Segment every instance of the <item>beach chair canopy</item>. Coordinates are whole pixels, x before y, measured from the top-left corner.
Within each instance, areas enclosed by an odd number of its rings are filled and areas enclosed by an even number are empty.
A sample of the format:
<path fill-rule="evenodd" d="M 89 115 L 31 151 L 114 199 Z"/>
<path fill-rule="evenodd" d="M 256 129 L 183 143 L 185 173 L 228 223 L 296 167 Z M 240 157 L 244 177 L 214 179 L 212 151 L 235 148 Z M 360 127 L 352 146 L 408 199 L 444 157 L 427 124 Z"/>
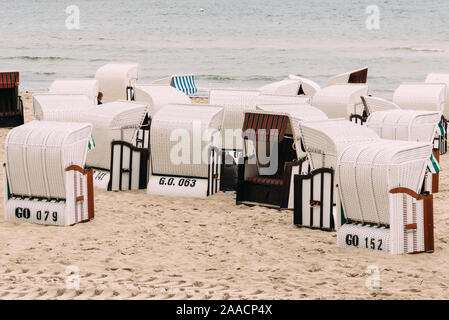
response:
<path fill-rule="evenodd" d="M 223 109 L 217 106 L 207 105 L 194 105 L 170 104 L 158 111 L 154 116 L 152 120 L 150 137 L 151 159 L 152 173 L 155 175 L 167 175 L 191 177 L 208 178 L 209 168 L 209 164 L 204 161 L 204 154 L 219 141 L 214 141 L 214 137 L 220 138 L 213 134 L 221 130 L 223 118 Z"/>
<path fill-rule="evenodd" d="M 393 102 L 397 104 L 402 109 L 425 110 L 439 111 L 443 113 L 446 101 L 446 84 L 420 83 L 403 83 L 395 91 L 393 97 Z"/>
<path fill-rule="evenodd" d="M 94 79 L 56 79 L 51 85 L 49 91 L 50 93 L 59 94 L 81 94 L 85 95 L 89 97 L 93 104 L 97 104 L 97 99 L 99 88 L 99 84 L 98 80 Z"/>
<path fill-rule="evenodd" d="M 14 88 L 19 86 L 19 72 L 0 72 L 0 89 Z"/>
<path fill-rule="evenodd" d="M 432 145 L 427 143 L 384 140 L 384 139 L 365 144 L 353 144 L 344 149 L 341 153 L 338 160 L 338 180 L 340 196 L 345 217 L 360 223 L 372 223 L 380 225 L 390 225 L 393 219 L 402 218 L 402 213 L 399 217 L 391 213 L 403 211 L 395 208 L 390 208 L 389 195 L 390 190 L 400 187 L 409 189 L 419 194 L 422 187 L 427 162 L 432 152 Z"/>
<path fill-rule="evenodd" d="M 138 130 L 141 126 L 147 111 L 147 105 L 143 103 L 132 102 L 123 100 L 103 104 L 82 113 L 80 120 L 84 122 L 88 122 L 92 124 L 92 133 L 95 144 L 95 148 L 89 152 L 87 159 L 87 166 L 106 170 L 110 170 L 111 148 L 111 141 L 118 140 L 132 143 Z"/>
<path fill-rule="evenodd" d="M 338 84 L 359 83 L 366 83 L 367 81 L 368 68 L 362 68 L 360 69 L 354 70 L 352 71 L 337 75 L 329 79 L 328 80 L 326 86 L 330 86 Z"/>
<path fill-rule="evenodd" d="M 383 139 L 410 141 L 416 141 L 429 143 L 433 143 L 437 126 L 441 119 L 441 113 L 436 111 L 429 111 L 407 110 L 394 109 L 394 110 L 379 111 L 371 114 L 366 122 L 366 126 L 376 132 Z"/>
<path fill-rule="evenodd" d="M 341 119 L 333 119 L 318 121 L 307 121 L 299 123 L 302 141 L 304 145 L 305 149 L 309 156 L 310 164 L 313 170 L 321 168 L 336 168 L 337 160 L 340 153 L 349 145 L 359 143 L 368 144 L 381 138 L 371 129 L 340 118 Z"/>
<path fill-rule="evenodd" d="M 304 95 L 311 97 L 319 90 L 322 88 L 315 82 L 309 79 L 302 77 L 301 77 L 294 75 L 290 75 L 289 74 L 288 79 L 295 80 L 299 80 L 301 83 L 299 92 L 303 92 Z"/>
<path fill-rule="evenodd" d="M 57 94 L 39 93 L 33 95 L 33 109 L 36 120 L 55 121 L 80 122 L 81 113 L 97 106 L 93 104 L 92 100 L 87 95 L 75 94 Z"/>
<path fill-rule="evenodd" d="M 297 79 L 285 79 L 280 81 L 268 84 L 263 86 L 259 88 L 259 91 L 263 94 L 271 94 L 278 95 L 293 96 L 297 95 L 304 94 L 304 93 L 300 91 L 301 83 L 301 81 Z"/>
<path fill-rule="evenodd" d="M 72 165 L 77 165 L 84 169 L 89 140 L 91 136 L 91 125 L 86 123 L 32 121 L 11 130 L 7 136 L 5 145 L 6 153 L 6 168 L 10 192 L 13 196 L 38 197 L 50 199 L 66 199 L 66 180 L 65 169 Z"/>
<path fill-rule="evenodd" d="M 444 111 L 444 115 L 447 119 L 449 116 L 449 73 L 430 73 L 426 78 L 425 82 L 427 83 L 440 84 L 445 84 L 446 86 L 445 106 Z"/>
<path fill-rule="evenodd" d="M 158 110 L 165 106 L 169 104 L 190 104 L 191 102 L 190 98 L 184 93 L 170 86 L 164 85 L 137 85 L 135 91 L 135 97 L 136 101 L 140 101 L 144 102 L 148 104 L 148 113 L 151 117 L 155 115 Z"/>
<path fill-rule="evenodd" d="M 103 93 L 103 98 L 102 102 L 105 103 L 117 100 L 129 100 L 132 98 L 128 96 L 128 88 L 134 88 L 138 78 L 139 64 L 135 63 L 109 63 L 96 70 L 95 77 L 99 82 L 99 91 Z"/>
<path fill-rule="evenodd" d="M 323 88 L 316 93 L 311 100 L 311 104 L 326 113 L 329 118 L 338 118 L 343 117 L 348 118 L 352 114 L 361 114 L 363 111 L 363 104 L 361 100 L 361 96 L 366 96 L 369 92 L 369 86 L 364 84 L 337 84 Z"/>
<path fill-rule="evenodd" d="M 189 95 L 191 94 L 195 94 L 198 90 L 195 83 L 195 79 L 194 75 L 190 74 L 186 74 L 182 75 L 172 75 L 168 77 L 157 80 L 152 83 L 154 85 L 168 85 L 173 87 Z"/>
<path fill-rule="evenodd" d="M 400 107 L 396 104 L 392 102 L 385 99 L 369 96 L 361 96 L 362 103 L 364 104 L 366 110 L 368 115 L 369 115 L 377 111 L 381 111 L 390 110 L 400 109 Z"/>

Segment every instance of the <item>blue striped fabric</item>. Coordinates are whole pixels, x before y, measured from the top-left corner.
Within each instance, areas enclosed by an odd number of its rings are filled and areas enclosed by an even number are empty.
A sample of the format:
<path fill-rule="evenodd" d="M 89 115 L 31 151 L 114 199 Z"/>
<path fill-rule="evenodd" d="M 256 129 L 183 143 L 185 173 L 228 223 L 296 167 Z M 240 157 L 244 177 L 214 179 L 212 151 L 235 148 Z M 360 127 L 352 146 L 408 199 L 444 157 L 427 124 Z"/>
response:
<path fill-rule="evenodd" d="M 172 85 L 179 90 L 187 94 L 193 94 L 197 92 L 197 89 L 195 83 L 193 74 L 188 76 L 187 75 L 185 76 L 173 76 L 172 79 Z"/>

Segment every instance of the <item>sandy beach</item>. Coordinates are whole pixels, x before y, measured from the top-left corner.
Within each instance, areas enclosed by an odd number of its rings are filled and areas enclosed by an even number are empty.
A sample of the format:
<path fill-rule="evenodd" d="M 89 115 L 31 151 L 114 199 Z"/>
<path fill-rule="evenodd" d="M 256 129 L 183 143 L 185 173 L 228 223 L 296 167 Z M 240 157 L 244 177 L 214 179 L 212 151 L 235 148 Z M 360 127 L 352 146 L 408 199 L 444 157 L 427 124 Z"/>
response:
<path fill-rule="evenodd" d="M 292 224 L 292 211 L 281 211 L 259 207 L 235 206 L 235 195 L 219 193 L 205 199 L 172 198 L 149 196 L 145 190 L 128 192 L 111 192 L 95 189 L 95 219 L 91 222 L 68 227 L 55 227 L 35 225 L 29 223 L 0 220 L 0 299 L 449 299 L 449 293 L 449 185 L 449 156 L 442 156 L 440 180 L 440 193 L 434 195 L 435 253 L 393 256 L 384 253 L 353 249 L 339 249 L 336 244 L 336 233 L 299 228 Z M 380 272 L 380 289 L 369 289 L 366 285 L 367 278 L 366 269 L 372 265 L 377 266 Z M 33 120 L 31 94 L 24 92 L 25 121 Z M 0 160 L 4 163 L 4 141 L 9 129 L 0 129 Z M 73 279 L 79 279 L 79 286 L 70 288 Z M 0 208 L 3 214 L 3 200 Z"/>

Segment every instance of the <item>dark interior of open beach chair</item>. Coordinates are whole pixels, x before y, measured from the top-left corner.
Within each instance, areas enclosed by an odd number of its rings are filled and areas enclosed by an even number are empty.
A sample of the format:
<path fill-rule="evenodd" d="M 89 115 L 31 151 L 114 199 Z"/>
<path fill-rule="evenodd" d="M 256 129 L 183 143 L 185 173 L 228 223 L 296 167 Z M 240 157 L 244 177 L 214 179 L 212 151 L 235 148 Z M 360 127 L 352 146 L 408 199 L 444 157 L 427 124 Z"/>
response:
<path fill-rule="evenodd" d="M 255 145 L 257 150 L 262 144 L 266 144 L 265 151 L 271 162 L 277 158 L 278 164 L 276 172 L 271 175 L 261 175 L 254 170 L 255 164 L 250 165 L 250 160 L 257 161 L 257 167 L 269 166 L 260 164 L 256 154 L 252 156 L 244 158 L 244 163 L 239 165 L 237 193 L 236 200 L 237 204 L 260 204 L 272 207 L 283 208 L 287 208 L 291 179 L 292 166 L 301 164 L 302 162 L 297 160 L 297 154 L 294 148 L 293 138 L 291 134 L 286 133 L 286 128 L 289 121 L 287 116 L 283 115 L 268 114 L 246 113 L 243 129 L 245 140 L 252 140 Z M 270 129 L 277 129 L 279 133 L 276 137 L 259 133 L 261 129 L 265 129 L 268 133 Z M 278 144 L 278 149 L 276 154 L 270 154 L 270 143 L 274 138 Z M 244 132 L 249 129 L 255 129 L 256 135 L 252 137 L 248 137 Z M 253 167 L 251 171 L 250 166 Z"/>
<path fill-rule="evenodd" d="M 19 72 L 4 72 L 0 74 L 0 127 L 13 127 L 21 125 L 24 123 L 23 114 L 23 104 L 20 96 L 19 95 L 18 85 L 19 85 Z"/>
<path fill-rule="evenodd" d="M 367 81 L 368 68 L 364 68 L 366 69 L 359 70 L 355 72 L 351 73 L 349 78 L 348 83 L 366 83 Z"/>

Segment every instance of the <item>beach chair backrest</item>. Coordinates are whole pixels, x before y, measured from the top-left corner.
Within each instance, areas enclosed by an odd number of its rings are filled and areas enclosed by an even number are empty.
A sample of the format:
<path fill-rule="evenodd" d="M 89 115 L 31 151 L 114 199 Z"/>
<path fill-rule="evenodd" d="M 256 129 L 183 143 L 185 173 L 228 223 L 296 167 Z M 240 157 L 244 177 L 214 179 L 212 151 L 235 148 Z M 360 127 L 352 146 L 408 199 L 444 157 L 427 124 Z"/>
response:
<path fill-rule="evenodd" d="M 99 91 L 103 93 L 103 98 L 102 102 L 105 103 L 120 100 L 133 100 L 129 95 L 129 89 L 133 90 L 135 87 L 139 71 L 139 64 L 135 63 L 109 63 L 104 65 L 97 70 L 94 77 L 99 81 Z"/>
<path fill-rule="evenodd" d="M 300 94 L 301 81 L 297 79 L 285 79 L 280 81 L 268 84 L 261 87 L 259 89 L 262 94 L 284 95 L 285 96 L 295 96 Z"/>
<path fill-rule="evenodd" d="M 393 97 L 393 102 L 397 104 L 402 109 L 423 110 L 427 110 L 443 112 L 446 102 L 446 84 L 420 83 L 403 83 L 395 91 Z"/>
<path fill-rule="evenodd" d="M 190 74 L 185 74 L 187 75 L 172 75 L 171 78 L 170 85 L 186 94 L 190 95 L 195 94 L 198 90 L 195 83 L 195 79 L 194 75 Z"/>
<path fill-rule="evenodd" d="M 361 69 L 355 70 L 341 74 L 335 76 L 329 79 L 328 80 L 326 86 L 329 86 L 337 84 L 358 83 L 366 83 L 367 81 L 368 68 L 363 68 Z"/>
<path fill-rule="evenodd" d="M 154 116 L 152 120 L 150 137 L 151 159 L 151 170 L 154 175 L 166 175 L 190 177 L 204 178 L 208 178 L 209 171 L 209 163 L 206 162 L 208 151 L 216 144 L 221 142 L 213 140 L 221 138 L 216 134 L 221 131 L 223 118 L 223 108 L 211 105 L 175 104 L 171 104 L 159 110 Z"/>
<path fill-rule="evenodd" d="M 15 196 L 32 197 L 51 199 L 66 199 L 66 180 L 65 169 L 72 165 L 77 165 L 84 169 L 89 140 L 91 136 L 91 125 L 86 123 L 56 122 L 39 121 L 35 120 L 13 129 L 8 134 L 5 145 L 6 153 L 6 169 L 10 194 Z"/>
<path fill-rule="evenodd" d="M 99 88 L 99 84 L 98 80 L 94 79 L 56 79 L 51 85 L 49 91 L 50 93 L 61 94 L 80 94 L 87 95 L 93 104 L 97 104 L 97 99 Z"/>
<path fill-rule="evenodd" d="M 166 85 L 137 85 L 135 91 L 135 100 L 144 102 L 148 104 L 148 113 L 151 117 L 155 115 L 158 110 L 169 104 L 187 104 L 191 103 L 190 98 L 184 93 L 170 86 Z"/>
<path fill-rule="evenodd" d="M 380 111 L 399 109 L 400 109 L 398 105 L 390 101 L 381 98 L 369 96 L 361 96 L 361 99 L 363 103 L 368 115 L 372 114 L 373 112 Z"/>
<path fill-rule="evenodd" d="M 321 88 L 317 83 L 312 80 L 294 75 L 292 75 L 292 74 L 288 76 L 288 79 L 299 80 L 301 81 L 300 89 L 300 93 L 301 92 L 305 93 L 303 94 L 309 97 L 313 97 L 317 91 L 319 91 Z"/>
<path fill-rule="evenodd" d="M 145 117 L 147 110 L 147 104 L 121 100 L 103 104 L 82 113 L 80 117 L 82 121 L 88 122 L 92 124 L 92 133 L 95 144 L 95 148 L 89 152 L 87 159 L 87 165 L 91 167 L 109 170 L 111 158 L 111 141 L 116 140 L 132 143 Z"/>
<path fill-rule="evenodd" d="M 84 110 L 96 107 L 92 102 L 87 95 L 75 94 L 57 94 L 39 93 L 33 95 L 33 107 L 35 120 L 54 121 L 79 122 L 81 113 Z"/>

